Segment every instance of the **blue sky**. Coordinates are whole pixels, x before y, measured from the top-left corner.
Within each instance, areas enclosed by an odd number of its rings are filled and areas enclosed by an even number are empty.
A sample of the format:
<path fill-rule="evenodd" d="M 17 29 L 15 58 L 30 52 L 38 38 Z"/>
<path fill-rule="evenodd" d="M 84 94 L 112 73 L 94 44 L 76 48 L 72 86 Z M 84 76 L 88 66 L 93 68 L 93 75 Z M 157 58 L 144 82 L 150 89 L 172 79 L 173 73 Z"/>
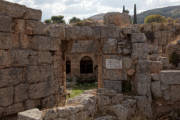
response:
<path fill-rule="evenodd" d="M 133 7 L 135 2 L 137 5 L 137 11 L 138 13 L 143 11 L 155 8 L 165 7 L 169 6 L 180 5 L 180 0 L 6 0 L 8 1 L 17 3 L 25 5 L 28 7 L 34 8 L 37 9 L 41 9 L 43 13 L 42 20 L 47 19 L 54 15 L 61 15 L 65 16 L 65 20 L 67 21 L 71 18 L 75 16 L 80 18 L 82 19 L 99 13 L 103 13 L 115 11 L 122 11 L 122 7 L 124 4 L 129 11 L 131 15 L 133 12 Z"/>

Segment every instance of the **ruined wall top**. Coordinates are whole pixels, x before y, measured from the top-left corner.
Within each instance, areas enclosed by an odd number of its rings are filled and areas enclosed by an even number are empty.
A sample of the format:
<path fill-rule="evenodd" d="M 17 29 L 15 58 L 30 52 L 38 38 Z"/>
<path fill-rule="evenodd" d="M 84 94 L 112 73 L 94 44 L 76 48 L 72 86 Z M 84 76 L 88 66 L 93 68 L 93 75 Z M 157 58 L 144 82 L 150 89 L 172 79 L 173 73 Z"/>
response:
<path fill-rule="evenodd" d="M 22 5 L 20 5 L 13 3 L 7 2 L 2 0 L 1 2 L 0 0 L 0 15 L 3 16 L 1 15 L 5 16 L 9 16 L 13 18 L 23 19 L 30 20 L 35 20 L 39 21 L 41 20 L 42 12 L 40 10 L 36 10 L 29 8 L 26 7 Z"/>

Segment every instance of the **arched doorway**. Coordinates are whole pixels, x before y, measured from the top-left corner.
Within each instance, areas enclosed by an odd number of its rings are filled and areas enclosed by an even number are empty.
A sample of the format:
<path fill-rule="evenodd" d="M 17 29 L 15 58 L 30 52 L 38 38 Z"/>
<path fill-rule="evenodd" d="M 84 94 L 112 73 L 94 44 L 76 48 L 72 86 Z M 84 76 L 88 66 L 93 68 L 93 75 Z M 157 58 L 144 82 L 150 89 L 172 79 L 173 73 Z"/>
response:
<path fill-rule="evenodd" d="M 86 56 L 82 58 L 80 62 L 80 73 L 83 74 L 88 74 L 93 73 L 93 62 L 91 58 L 87 56 Z"/>

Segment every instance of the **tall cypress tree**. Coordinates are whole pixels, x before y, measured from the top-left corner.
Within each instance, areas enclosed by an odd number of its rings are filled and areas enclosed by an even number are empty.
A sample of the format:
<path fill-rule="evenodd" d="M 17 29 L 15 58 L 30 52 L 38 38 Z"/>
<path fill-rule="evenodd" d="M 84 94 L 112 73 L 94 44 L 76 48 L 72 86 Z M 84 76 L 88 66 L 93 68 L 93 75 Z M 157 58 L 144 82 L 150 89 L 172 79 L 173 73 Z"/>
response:
<path fill-rule="evenodd" d="M 133 24 L 137 24 L 137 15 L 136 8 L 136 4 L 134 4 L 134 17 Z"/>
<path fill-rule="evenodd" d="M 125 6 L 123 4 L 123 9 L 122 13 L 126 12 L 125 11 Z"/>

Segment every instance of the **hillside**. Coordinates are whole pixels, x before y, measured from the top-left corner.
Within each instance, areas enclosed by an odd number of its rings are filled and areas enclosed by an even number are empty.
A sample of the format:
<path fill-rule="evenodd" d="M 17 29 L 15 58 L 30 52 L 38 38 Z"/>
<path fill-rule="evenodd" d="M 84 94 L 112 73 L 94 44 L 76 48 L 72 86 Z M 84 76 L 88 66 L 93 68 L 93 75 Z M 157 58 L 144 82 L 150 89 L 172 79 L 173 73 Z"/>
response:
<path fill-rule="evenodd" d="M 155 9 L 150 10 L 143 12 L 139 14 L 138 13 L 137 19 L 139 20 L 137 20 L 139 24 L 144 23 L 144 20 L 146 16 L 154 14 L 159 14 L 166 17 L 170 17 L 176 19 L 176 18 L 180 18 L 180 6 L 170 6 L 172 7 L 167 7 Z"/>
<path fill-rule="evenodd" d="M 140 24 L 144 23 L 144 20 L 146 16 L 154 14 L 159 14 L 166 17 L 170 17 L 176 19 L 176 18 L 180 18 L 180 6 L 169 6 L 171 7 L 166 7 L 162 8 L 154 9 L 146 11 L 143 12 L 137 15 L 138 23 Z M 99 14 L 98 14 L 91 17 L 88 19 L 97 20 L 103 20 L 103 18 L 105 14 L 103 13 Z"/>
<path fill-rule="evenodd" d="M 105 13 L 101 13 L 96 15 L 95 15 L 88 18 L 89 19 L 90 19 L 97 21 L 105 19 L 104 18 Z"/>

